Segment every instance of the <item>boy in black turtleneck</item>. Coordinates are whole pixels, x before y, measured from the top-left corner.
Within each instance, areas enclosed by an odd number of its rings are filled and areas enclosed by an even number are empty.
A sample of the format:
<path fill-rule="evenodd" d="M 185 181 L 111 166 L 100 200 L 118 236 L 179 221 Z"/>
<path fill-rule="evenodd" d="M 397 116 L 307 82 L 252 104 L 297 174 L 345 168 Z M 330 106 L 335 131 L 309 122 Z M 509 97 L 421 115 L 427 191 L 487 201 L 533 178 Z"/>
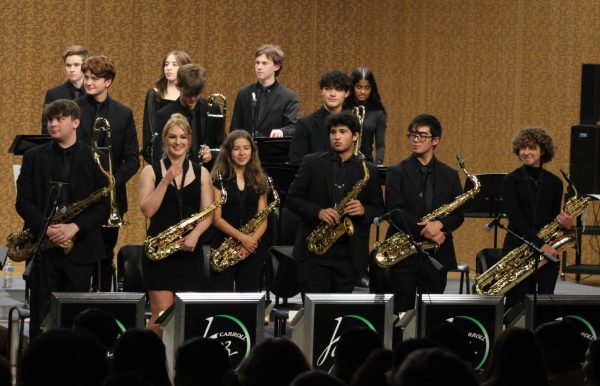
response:
<path fill-rule="evenodd" d="M 508 174 L 503 181 L 502 193 L 504 210 L 509 219 L 509 229 L 539 247 L 546 253 L 555 257 L 559 253 L 537 236 L 538 231 L 556 218 L 563 227 L 568 229 L 572 226 L 574 218 L 568 213 L 561 210 L 563 187 L 561 180 L 555 175 L 543 168 L 543 164 L 552 160 L 554 156 L 554 145 L 551 137 L 541 128 L 523 128 L 512 141 L 512 149 L 522 162 L 522 166 Z M 553 294 L 559 269 L 559 265 L 547 263 L 538 271 L 538 293 L 545 294 Z M 506 305 L 511 306 L 517 302 L 522 301 L 522 297 L 527 293 L 532 293 L 535 288 L 535 278 L 531 275 L 508 292 Z M 503 245 L 503 256 L 507 253 L 521 245 L 521 241 L 508 232 Z"/>

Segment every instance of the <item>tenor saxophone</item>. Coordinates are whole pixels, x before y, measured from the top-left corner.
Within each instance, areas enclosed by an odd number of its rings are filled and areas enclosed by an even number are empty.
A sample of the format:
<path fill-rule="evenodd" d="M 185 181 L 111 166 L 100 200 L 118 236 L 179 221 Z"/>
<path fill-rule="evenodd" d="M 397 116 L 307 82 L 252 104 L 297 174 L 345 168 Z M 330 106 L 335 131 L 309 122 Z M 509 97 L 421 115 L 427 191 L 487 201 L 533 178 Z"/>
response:
<path fill-rule="evenodd" d="M 537 259 L 538 269 L 545 265 L 549 260 L 537 255 L 527 244 L 523 244 L 511 251 L 486 271 L 474 278 L 474 290 L 477 294 L 490 295 L 503 295 L 516 285 L 524 280 L 534 272 Z M 577 235 L 573 230 L 564 230 L 556 219 L 539 230 L 537 235 L 544 243 L 552 246 L 555 250 L 559 251 L 575 241 Z M 564 209 L 576 217 L 583 213 L 590 203 L 590 197 L 578 197 L 576 189 L 572 184 L 569 177 L 561 170 L 565 178 L 573 188 L 575 195 L 564 204 Z"/>
<path fill-rule="evenodd" d="M 356 199 L 369 180 L 370 175 L 364 158 L 362 164 L 364 174 L 362 179 L 358 180 L 351 190 L 340 202 L 335 205 L 334 209 L 339 215 L 341 220 L 339 223 L 332 225 L 322 222 L 309 234 L 306 240 L 308 246 L 308 250 L 313 253 L 319 255 L 325 254 L 336 241 L 345 234 L 352 237 L 354 233 L 354 227 L 351 219 L 343 213 L 347 203 L 352 200 Z"/>
<path fill-rule="evenodd" d="M 215 210 L 223 205 L 227 199 L 227 193 L 223 186 L 222 178 L 219 173 L 216 178 L 220 182 L 221 190 L 221 196 L 219 201 L 212 204 L 203 210 L 184 219 L 161 232 L 153 237 L 147 237 L 144 242 L 144 249 L 147 258 L 154 261 L 162 260 L 181 249 L 183 237 L 193 229 L 196 223 L 205 219 Z"/>
<path fill-rule="evenodd" d="M 410 241 L 408 235 L 399 231 L 386 240 L 376 242 L 374 246 L 375 254 L 375 263 L 379 266 L 385 268 L 391 267 L 404 259 L 417 253 L 417 249 Z M 456 156 L 460 167 L 465 174 L 473 183 L 474 187 L 468 191 L 463 193 L 458 196 L 450 203 L 443 205 L 432 212 L 421 218 L 421 221 L 433 221 L 445 217 L 474 197 L 480 190 L 481 184 L 476 176 L 468 173 L 465 168 L 464 162 L 458 153 Z M 437 245 L 427 241 L 418 243 L 424 249 L 435 249 Z"/>
<path fill-rule="evenodd" d="M 63 210 L 57 212 L 51 217 L 50 224 L 59 224 L 66 223 L 70 221 L 90 206 L 110 194 L 114 185 L 114 177 L 108 172 L 104 170 L 101 164 L 99 155 L 93 147 L 92 151 L 93 157 L 101 172 L 108 180 L 108 186 L 100 189 L 96 191 L 86 198 L 69 205 Z M 10 234 L 7 239 L 7 243 L 8 251 L 7 255 L 13 262 L 19 262 L 30 259 L 33 255 L 35 247 L 35 242 L 32 231 L 27 228 L 17 234 Z M 45 237 L 39 250 L 44 251 L 53 248 L 58 248 L 58 246 Z M 66 247 L 62 247 L 65 255 L 70 253 L 73 247 L 74 240 L 70 240 Z"/>
<path fill-rule="evenodd" d="M 217 249 L 211 249 L 208 255 L 211 268 L 216 272 L 222 272 L 228 268 L 238 263 L 241 259 L 238 254 L 238 249 L 241 243 L 240 241 L 232 237 L 227 237 Z M 268 176 L 268 180 L 274 199 L 270 204 L 257 214 L 239 230 L 246 235 L 252 235 L 261 224 L 266 220 L 268 216 L 280 203 L 280 198 L 272 183 L 272 179 Z"/>

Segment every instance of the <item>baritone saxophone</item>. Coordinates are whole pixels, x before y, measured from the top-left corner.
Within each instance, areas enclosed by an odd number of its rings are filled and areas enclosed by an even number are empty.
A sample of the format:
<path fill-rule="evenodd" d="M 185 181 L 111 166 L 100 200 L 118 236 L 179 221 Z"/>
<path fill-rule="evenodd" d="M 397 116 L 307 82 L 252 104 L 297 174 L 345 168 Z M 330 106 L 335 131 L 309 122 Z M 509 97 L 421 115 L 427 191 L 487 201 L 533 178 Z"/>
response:
<path fill-rule="evenodd" d="M 486 271 L 474 278 L 474 293 L 486 295 L 503 295 L 516 285 L 535 272 L 536 260 L 538 269 L 547 264 L 548 260 L 538 255 L 525 243 L 511 251 Z M 575 231 L 562 228 L 559 222 L 555 219 L 540 230 L 537 235 L 544 243 L 552 246 L 555 250 L 559 251 L 575 241 L 577 236 Z M 573 188 L 574 196 L 565 203 L 564 210 L 576 217 L 582 214 L 591 202 L 589 197 L 579 197 L 575 187 L 566 173 L 560 170 L 569 185 Z"/>
<path fill-rule="evenodd" d="M 233 237 L 227 237 L 217 249 L 211 249 L 208 254 L 209 258 L 209 262 L 212 270 L 216 272 L 221 272 L 241 261 L 238 252 L 241 242 Z M 280 203 L 280 198 L 276 189 L 274 189 L 271 177 L 268 177 L 268 182 L 273 195 L 274 200 L 260 212 L 256 214 L 253 218 L 240 229 L 241 232 L 247 235 L 252 235 L 261 224 L 266 220 L 269 215 Z"/>
<path fill-rule="evenodd" d="M 227 193 L 223 185 L 222 177 L 218 173 L 217 178 L 221 188 L 221 196 L 218 202 L 215 202 L 203 210 L 169 227 L 155 236 L 146 238 L 144 242 L 144 250 L 147 258 L 154 261 L 162 260 L 176 252 L 180 251 L 182 246 L 182 241 L 185 235 L 191 231 L 199 221 L 206 219 L 212 212 L 223 205 L 227 199 Z"/>
<path fill-rule="evenodd" d="M 375 263 L 382 268 L 387 268 L 394 265 L 408 257 L 417 253 L 417 248 L 409 241 L 409 236 L 402 232 L 398 232 L 386 240 L 376 242 L 374 247 L 375 255 Z M 473 183 L 474 187 L 468 191 L 463 193 L 458 196 L 450 203 L 443 205 L 429 214 L 421 218 L 420 222 L 427 221 L 433 221 L 445 217 L 474 197 L 480 191 L 481 185 L 477 177 L 467 172 L 463 161 L 458 153 L 456 157 L 461 169 L 465 174 Z M 420 248 L 431 250 L 437 248 L 436 244 L 427 241 L 419 242 Z"/>

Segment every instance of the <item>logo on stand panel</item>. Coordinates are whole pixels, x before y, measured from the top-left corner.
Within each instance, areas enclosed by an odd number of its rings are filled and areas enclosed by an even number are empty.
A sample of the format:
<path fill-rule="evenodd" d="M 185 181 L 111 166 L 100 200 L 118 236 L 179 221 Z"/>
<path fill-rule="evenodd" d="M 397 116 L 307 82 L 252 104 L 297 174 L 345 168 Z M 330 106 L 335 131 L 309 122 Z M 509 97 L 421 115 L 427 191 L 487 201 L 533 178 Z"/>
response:
<path fill-rule="evenodd" d="M 457 324 L 465 330 L 468 336 L 469 341 L 473 351 L 475 367 L 475 371 L 483 368 L 489 356 L 491 343 L 489 333 L 483 324 L 478 320 L 470 316 L 460 315 L 446 319 L 446 321 Z"/>
<path fill-rule="evenodd" d="M 596 332 L 592 324 L 586 319 L 580 316 L 576 315 L 566 315 L 563 317 L 559 317 L 554 320 L 560 321 L 567 318 L 569 322 L 575 327 L 582 337 L 583 337 L 588 341 L 596 340 L 597 336 Z"/>
<path fill-rule="evenodd" d="M 326 342 L 322 342 L 325 346 L 322 350 L 315 346 L 321 342 L 314 342 L 315 347 L 312 349 L 315 353 L 320 352 L 320 354 L 316 360 L 315 365 L 317 367 L 324 370 L 330 371 L 333 365 L 333 359 L 335 356 L 336 347 L 342 333 L 348 329 L 354 327 L 366 327 L 376 332 L 376 330 L 371 322 L 362 316 L 350 314 L 342 316 L 333 319 L 333 328 L 329 340 Z"/>
<path fill-rule="evenodd" d="M 232 365 L 237 369 L 243 360 L 249 355 L 252 344 L 249 332 L 246 326 L 237 318 L 233 316 L 225 314 L 220 314 L 205 318 L 207 322 L 206 328 L 202 337 L 218 340 L 224 346 L 228 353 Z"/>

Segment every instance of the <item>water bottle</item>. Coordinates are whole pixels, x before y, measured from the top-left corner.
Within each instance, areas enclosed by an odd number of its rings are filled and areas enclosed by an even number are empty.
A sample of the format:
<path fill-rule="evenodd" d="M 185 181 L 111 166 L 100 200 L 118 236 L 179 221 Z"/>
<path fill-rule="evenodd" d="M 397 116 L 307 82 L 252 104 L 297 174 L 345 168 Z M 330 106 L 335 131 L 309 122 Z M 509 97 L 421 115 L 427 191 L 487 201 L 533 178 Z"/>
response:
<path fill-rule="evenodd" d="M 12 288 L 13 282 L 13 277 L 14 267 L 10 258 L 7 258 L 7 259 L 4 266 L 4 273 L 3 288 Z"/>

